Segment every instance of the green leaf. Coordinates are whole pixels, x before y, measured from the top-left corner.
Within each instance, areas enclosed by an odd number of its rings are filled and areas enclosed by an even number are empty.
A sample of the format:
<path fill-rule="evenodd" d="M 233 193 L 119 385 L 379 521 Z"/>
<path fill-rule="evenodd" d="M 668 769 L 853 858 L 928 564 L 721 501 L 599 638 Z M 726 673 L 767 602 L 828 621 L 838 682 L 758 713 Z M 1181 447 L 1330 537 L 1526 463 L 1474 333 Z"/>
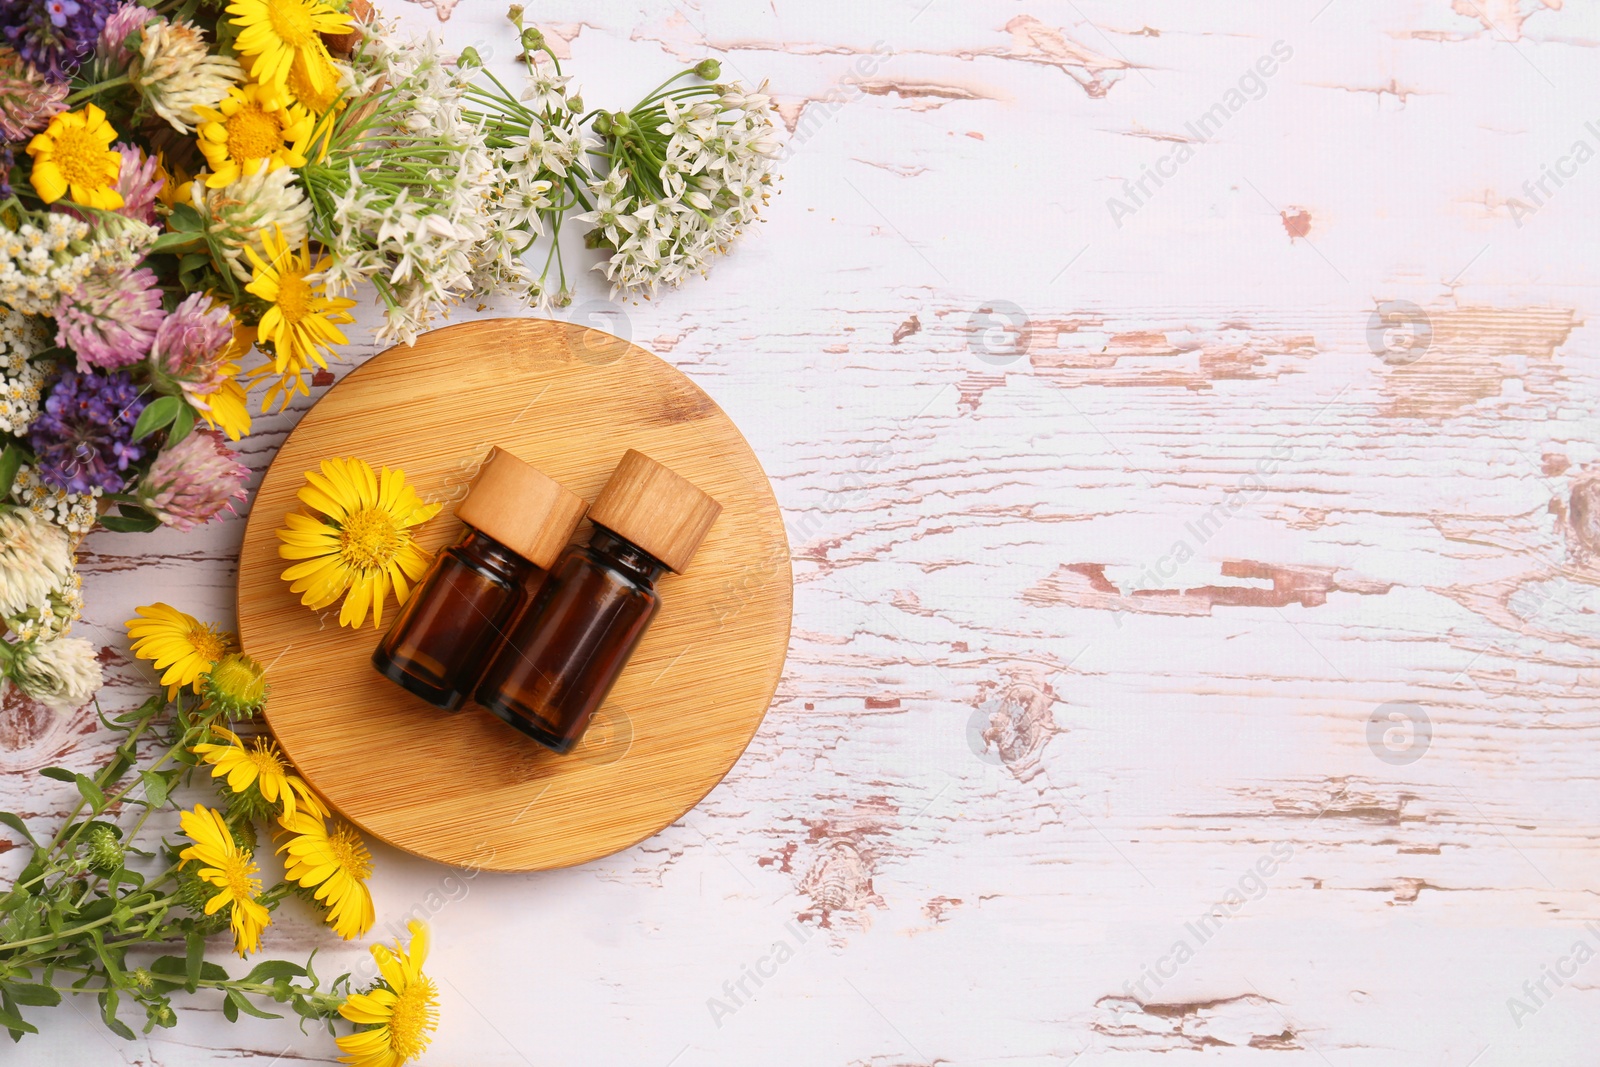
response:
<path fill-rule="evenodd" d="M 187 979 L 186 990 L 192 993 L 198 988 L 198 982 L 202 975 L 203 960 L 205 947 L 203 936 L 194 930 L 187 933 L 185 971 Z"/>
<path fill-rule="evenodd" d="M 197 210 L 191 204 L 181 203 L 175 206 L 167 221 L 167 227 L 169 231 L 180 232 L 197 232 L 203 230 L 204 224 Z"/>
<path fill-rule="evenodd" d="M 64 768 L 51 766 L 40 769 L 39 773 L 45 777 L 64 782 L 76 782 L 77 774 Z"/>
<path fill-rule="evenodd" d="M 10 1031 L 14 1040 L 19 1040 L 21 1035 L 25 1033 L 38 1033 L 37 1028 L 23 1020 L 16 1010 L 15 1004 L 8 992 L 0 992 L 0 1025 Z"/>
<path fill-rule="evenodd" d="M 168 436 L 167 447 L 177 444 L 189 434 L 195 425 L 195 413 L 192 407 L 185 403 L 180 409 L 173 421 L 171 429 Z"/>
<path fill-rule="evenodd" d="M 99 520 L 101 525 L 115 532 L 148 532 L 157 528 L 161 525 L 159 520 L 152 514 L 141 508 L 119 505 L 120 516 L 102 515 Z"/>
<path fill-rule="evenodd" d="M 239 1011 L 233 992 L 229 991 L 223 1003 L 223 1013 L 228 1022 L 237 1022 Z"/>
<path fill-rule="evenodd" d="M 254 1017 L 266 1019 L 275 1019 L 282 1018 L 282 1016 L 265 1011 L 251 1003 L 249 999 L 238 990 L 229 990 L 227 995 L 228 1001 L 236 1005 L 238 1010 Z M 232 1021 L 237 1018 L 237 1013 L 229 1020 Z"/>
<path fill-rule="evenodd" d="M 116 1011 L 119 1003 L 120 997 L 116 990 L 111 989 L 101 991 L 98 997 L 101 1008 L 102 1019 L 107 1027 L 119 1036 L 129 1041 L 138 1039 L 133 1031 L 116 1017 Z"/>
<path fill-rule="evenodd" d="M 142 770 L 139 775 L 144 785 L 146 801 L 153 807 L 159 807 L 165 805 L 169 792 L 169 784 L 167 779 L 160 773 L 148 770 Z"/>
<path fill-rule="evenodd" d="M 93 813 L 98 814 L 106 807 L 106 796 L 97 784 L 85 775 L 77 774 L 74 779 L 81 795 L 90 806 Z"/>
<path fill-rule="evenodd" d="M 51 986 L 31 983 L 15 983 L 6 985 L 6 990 L 17 1004 L 33 1006 L 53 1006 L 60 1003 L 61 999 L 60 993 Z"/>
<path fill-rule="evenodd" d="M 204 244 L 205 236 L 200 233 L 178 231 L 165 233 L 158 237 L 151 249 L 151 254 L 174 253 Z"/>
<path fill-rule="evenodd" d="M 7 444 L 0 454 L 0 500 L 8 497 L 19 469 L 23 462 L 24 456 L 23 451 L 17 444 Z"/>
<path fill-rule="evenodd" d="M 169 424 L 177 417 L 180 409 L 187 406 L 180 398 L 173 396 L 163 396 L 147 405 L 136 422 L 133 433 L 134 440 L 141 439 Z"/>
<path fill-rule="evenodd" d="M 20 817 L 10 812 L 0 812 L 0 822 L 19 833 L 29 842 L 37 846 L 37 842 Z"/>
<path fill-rule="evenodd" d="M 303 977 L 307 973 L 305 968 L 291 962 L 282 960 L 266 960 L 256 966 L 242 981 L 246 983 L 266 982 L 281 978 Z"/>

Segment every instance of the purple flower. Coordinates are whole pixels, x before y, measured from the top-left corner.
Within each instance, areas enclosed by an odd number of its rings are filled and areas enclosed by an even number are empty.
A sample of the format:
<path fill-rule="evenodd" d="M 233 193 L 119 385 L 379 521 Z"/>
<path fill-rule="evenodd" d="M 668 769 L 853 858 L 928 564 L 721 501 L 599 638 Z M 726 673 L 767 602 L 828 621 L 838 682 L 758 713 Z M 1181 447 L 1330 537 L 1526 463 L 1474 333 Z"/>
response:
<path fill-rule="evenodd" d="M 66 81 L 92 52 L 99 33 L 109 14 L 117 5 L 115 0 L 0 0 L 0 36 L 45 78 L 57 82 Z"/>
<path fill-rule="evenodd" d="M 147 355 L 163 316 L 161 305 L 162 293 L 150 268 L 139 269 L 112 274 L 91 274 L 74 294 L 62 296 L 57 308 L 57 343 L 77 353 L 79 370 L 94 366 L 113 369 L 136 363 Z"/>
<path fill-rule="evenodd" d="M 14 50 L 0 46 L 0 133 L 7 142 L 23 142 L 46 127 L 53 116 L 64 110 L 68 89 L 66 84 L 48 82 L 28 65 Z"/>
<path fill-rule="evenodd" d="M 222 369 L 232 337 L 232 322 L 228 308 L 202 293 L 193 293 L 164 318 L 157 330 L 150 354 L 152 371 L 158 383 L 175 385 L 187 391 L 202 395 L 216 391 L 223 377 Z"/>
<path fill-rule="evenodd" d="M 156 176 L 157 161 L 140 147 L 126 143 L 118 143 L 115 147 L 122 158 L 117 188 L 124 198 L 124 206 L 115 210 L 119 214 L 154 226 L 156 219 L 155 202 L 164 182 Z"/>
<path fill-rule="evenodd" d="M 163 451 L 155 460 L 137 489 L 141 503 L 164 523 L 186 531 L 217 516 L 224 508 L 232 510 L 231 500 L 246 498 L 245 482 L 250 471 L 238 461 L 219 432 L 206 430 L 192 432 L 176 445 Z"/>
<path fill-rule="evenodd" d="M 128 479 L 124 473 L 143 457 L 143 448 L 132 441 L 132 431 L 147 402 L 125 372 L 100 374 L 67 367 L 50 385 L 43 409 L 30 428 L 29 443 L 38 458 L 38 476 L 47 485 L 77 493 L 90 493 L 95 486 L 109 492 L 121 491 Z"/>

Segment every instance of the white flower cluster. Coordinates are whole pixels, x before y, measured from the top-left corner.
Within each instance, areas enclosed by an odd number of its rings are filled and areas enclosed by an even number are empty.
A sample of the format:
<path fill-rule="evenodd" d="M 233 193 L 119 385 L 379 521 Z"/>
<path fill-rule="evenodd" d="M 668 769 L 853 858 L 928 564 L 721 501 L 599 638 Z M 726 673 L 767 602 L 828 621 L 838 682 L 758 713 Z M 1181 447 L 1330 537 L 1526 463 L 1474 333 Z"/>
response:
<path fill-rule="evenodd" d="M 613 296 L 624 291 L 650 295 L 660 286 L 675 286 L 692 273 L 705 273 L 713 256 L 724 253 L 744 226 L 756 220 L 769 195 L 778 148 L 769 96 L 734 85 L 721 87 L 715 97 L 662 100 L 663 119 L 654 131 L 668 139 L 658 174 L 639 176 L 620 166 L 592 185 L 596 208 L 575 218 L 593 223 L 616 252 L 597 267 L 612 282 Z"/>
<path fill-rule="evenodd" d="M 11 499 L 40 518 L 66 530 L 76 542 L 90 531 L 97 520 L 102 489 L 96 485 L 89 494 L 78 494 L 65 489 L 45 484 L 31 466 L 24 465 L 19 468 L 11 489 Z"/>
<path fill-rule="evenodd" d="M 13 676 L 17 684 L 26 694 L 60 714 L 68 713 L 86 704 L 102 684 L 103 674 L 92 644 L 85 640 L 76 638 L 57 638 L 52 640 L 26 642 L 19 645 L 13 667 Z"/>
<path fill-rule="evenodd" d="M 44 600 L 4 620 L 18 641 L 52 640 L 69 632 L 73 623 L 81 618 L 84 605 L 81 575 L 74 569 L 57 588 L 47 595 Z"/>
<path fill-rule="evenodd" d="M 195 107 L 213 107 L 226 96 L 230 87 L 244 79 L 244 72 L 238 61 L 230 56 L 211 55 L 203 30 L 186 20 L 170 21 L 155 15 L 143 25 L 140 49 L 129 73 L 130 80 L 153 111 L 180 133 L 191 133 L 202 121 Z"/>
<path fill-rule="evenodd" d="M 473 290 L 479 247 L 491 239 L 499 166 L 486 146 L 483 128 L 463 116 L 470 69 L 455 68 L 436 35 L 411 40 L 384 31 L 368 35 L 363 49 L 353 60 L 355 83 L 350 95 L 376 109 L 361 119 L 361 132 L 345 171 L 314 174 L 331 209 L 321 221 L 335 261 L 326 278 L 331 291 L 348 292 L 364 280 L 374 283 L 387 305 L 386 323 L 375 332 L 377 340 L 411 342 L 441 310 Z"/>
<path fill-rule="evenodd" d="M 66 586 L 75 571 L 71 543 L 66 531 L 40 518 L 28 510 L 0 507 L 0 618 L 24 613 L 46 601 L 50 595 Z"/>
<path fill-rule="evenodd" d="M 237 279 L 248 283 L 252 277 L 251 265 L 245 254 L 245 247 L 252 247 L 260 257 L 266 255 L 260 235 L 279 232 L 290 247 L 297 248 L 306 238 L 312 209 L 301 188 L 295 182 L 295 171 L 286 167 L 274 171 L 264 167 L 254 174 L 244 176 L 221 188 L 209 189 L 202 179 L 193 180 L 190 189 L 191 203 L 201 218 L 207 233 Z"/>
<path fill-rule="evenodd" d="M 40 320 L 29 318 L 4 305 L 0 305 L 0 432 L 19 436 L 25 433 L 38 414 L 46 370 L 30 358 L 45 345 Z"/>
<path fill-rule="evenodd" d="M 0 227 L 0 302 L 26 314 L 53 313 L 60 294 L 71 294 L 99 263 L 105 252 L 97 245 L 85 244 L 90 228 L 87 223 L 62 213 L 50 213 L 45 217 L 43 229 L 27 220 L 16 230 Z"/>
<path fill-rule="evenodd" d="M 554 206 L 553 194 L 562 195 L 556 186 L 574 170 L 582 170 L 584 156 L 599 146 L 581 127 L 581 104 L 568 91 L 569 76 L 556 74 L 548 60 L 535 65 L 520 99 L 536 116 L 532 121 L 512 122 L 507 115 L 497 126 L 496 133 L 510 143 L 491 150 L 499 172 L 491 200 L 493 219 L 488 237 L 477 251 L 478 267 L 473 280 L 477 292 L 504 292 L 542 310 L 570 302 L 571 292 L 558 280 L 553 289 L 547 286 L 544 274 L 530 271 L 524 257 L 531 245 L 547 232 L 543 214 Z"/>
<path fill-rule="evenodd" d="M 97 270 L 112 272 L 125 270 L 141 260 L 157 238 L 159 230 L 136 219 L 108 216 L 109 224 L 97 227 L 91 239 L 88 223 L 59 211 L 25 219 L 15 230 L 0 225 L 0 302 L 25 314 L 54 314 L 60 297 L 73 295 L 85 278 Z M 38 218 L 42 225 L 36 225 L 32 218 Z"/>

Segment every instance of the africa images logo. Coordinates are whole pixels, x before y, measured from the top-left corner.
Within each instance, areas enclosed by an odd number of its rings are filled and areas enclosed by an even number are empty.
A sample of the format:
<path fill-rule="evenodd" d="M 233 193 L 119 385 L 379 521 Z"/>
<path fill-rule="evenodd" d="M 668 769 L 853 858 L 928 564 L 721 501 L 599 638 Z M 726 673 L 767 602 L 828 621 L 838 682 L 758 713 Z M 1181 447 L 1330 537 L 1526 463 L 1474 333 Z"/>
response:
<path fill-rule="evenodd" d="M 1184 126 L 1191 140 L 1181 142 L 1176 149 L 1156 159 L 1153 166 L 1145 163 L 1138 178 L 1124 180 L 1122 188 L 1125 199 L 1113 196 L 1107 200 L 1107 207 L 1114 223 L 1121 229 L 1124 219 L 1134 214 L 1153 198 L 1155 191 L 1176 176 L 1180 167 L 1195 156 L 1194 143 L 1207 143 L 1237 114 L 1250 102 L 1264 97 L 1268 90 L 1268 81 L 1295 53 L 1284 40 L 1279 40 L 1240 75 L 1234 87 L 1227 90 L 1218 101 Z"/>

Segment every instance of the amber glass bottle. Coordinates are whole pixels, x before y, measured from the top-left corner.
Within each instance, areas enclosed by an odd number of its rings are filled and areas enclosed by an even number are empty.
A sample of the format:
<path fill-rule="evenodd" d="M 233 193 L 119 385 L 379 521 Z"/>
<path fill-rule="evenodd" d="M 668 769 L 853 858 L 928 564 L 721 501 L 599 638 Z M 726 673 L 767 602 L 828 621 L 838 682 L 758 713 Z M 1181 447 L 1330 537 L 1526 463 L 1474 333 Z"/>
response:
<path fill-rule="evenodd" d="M 629 449 L 588 513 L 596 528 L 588 544 L 567 549 L 487 667 L 474 700 L 510 724 L 559 753 L 570 751 L 607 695 L 660 605 L 655 583 L 666 571 L 682 572 L 720 512 L 722 506 L 685 479 L 641 453 Z"/>
<path fill-rule="evenodd" d="M 458 708 L 474 687 L 486 661 L 518 608 L 535 592 L 550 565 L 570 539 L 587 506 L 581 498 L 509 452 L 492 448 L 455 513 L 465 526 L 463 538 L 440 551 L 373 654 L 372 663 L 379 672 L 429 703 L 449 711 Z"/>

